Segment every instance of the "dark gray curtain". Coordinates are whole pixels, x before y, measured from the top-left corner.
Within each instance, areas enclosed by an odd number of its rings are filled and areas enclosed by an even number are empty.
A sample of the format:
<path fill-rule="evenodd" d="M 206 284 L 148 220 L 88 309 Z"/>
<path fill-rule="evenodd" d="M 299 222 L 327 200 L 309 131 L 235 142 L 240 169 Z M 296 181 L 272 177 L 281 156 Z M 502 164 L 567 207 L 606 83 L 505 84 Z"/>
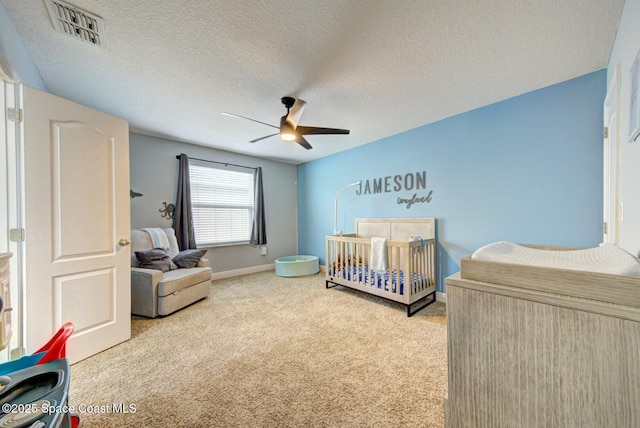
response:
<path fill-rule="evenodd" d="M 256 170 L 254 181 L 254 193 L 255 197 L 254 210 L 254 215 L 252 231 L 250 243 L 252 245 L 266 245 L 267 243 L 265 220 L 264 199 L 262 177 L 262 170 L 260 166 Z"/>
<path fill-rule="evenodd" d="M 180 250 L 191 249 L 196 249 L 196 244 L 193 226 L 193 220 L 191 206 L 190 177 L 189 176 L 189 161 L 187 155 L 180 153 L 179 160 L 179 169 L 177 194 L 173 222 L 173 227 L 175 231 Z"/>

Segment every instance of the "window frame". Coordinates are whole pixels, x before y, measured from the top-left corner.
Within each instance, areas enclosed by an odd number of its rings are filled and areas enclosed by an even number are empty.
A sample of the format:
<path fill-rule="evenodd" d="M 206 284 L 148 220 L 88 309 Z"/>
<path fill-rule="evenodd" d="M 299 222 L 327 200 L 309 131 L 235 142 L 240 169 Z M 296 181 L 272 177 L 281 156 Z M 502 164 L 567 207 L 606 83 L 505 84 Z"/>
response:
<path fill-rule="evenodd" d="M 194 232 L 197 248 L 207 248 L 242 245 L 246 245 L 250 243 L 255 213 L 255 169 L 247 167 L 234 166 L 227 164 L 210 162 L 189 158 L 189 173 L 191 197 L 191 207 L 193 219 Z M 210 203 L 198 202 L 194 203 L 194 199 L 199 199 L 198 186 L 203 186 L 202 181 L 195 186 L 196 191 L 194 192 L 194 182 L 199 180 L 193 175 L 195 170 L 200 168 L 211 170 L 215 170 L 217 174 L 229 172 L 235 175 L 240 174 L 248 176 L 247 185 L 244 189 L 248 195 L 245 199 L 246 203 L 224 203 L 214 202 Z M 196 214 L 197 210 L 203 208 L 207 209 L 234 210 L 246 210 L 247 214 L 247 225 L 246 235 L 236 239 L 223 240 L 219 239 L 203 239 L 198 237 L 198 232 L 199 228 Z M 221 182 L 216 185 L 208 186 L 209 192 L 215 192 L 216 187 L 225 189 L 224 191 L 233 191 L 232 186 L 229 186 L 233 180 L 227 179 L 227 186 L 221 186 Z M 214 235 L 221 235 L 216 231 L 215 220 L 213 216 L 204 216 L 206 220 L 213 222 L 214 226 L 212 227 Z M 223 227 L 226 225 L 222 224 L 218 227 Z"/>

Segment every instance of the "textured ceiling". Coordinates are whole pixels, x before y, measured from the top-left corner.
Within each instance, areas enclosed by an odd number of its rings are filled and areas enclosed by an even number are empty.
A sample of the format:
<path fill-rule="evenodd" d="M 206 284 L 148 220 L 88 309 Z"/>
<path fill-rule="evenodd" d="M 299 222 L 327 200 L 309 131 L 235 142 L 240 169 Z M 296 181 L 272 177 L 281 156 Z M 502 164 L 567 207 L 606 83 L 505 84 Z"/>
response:
<path fill-rule="evenodd" d="M 105 19 L 106 48 L 95 47 L 54 31 L 43 0 L 0 0 L 15 26 L 50 92 L 126 119 L 133 131 L 291 163 L 302 163 L 402 132 L 446 117 L 579 76 L 607 66 L 624 0 L 420 0 L 291 0 L 190 0 L 74 0 L 70 3 Z M 299 124 L 351 129 L 349 136 L 308 136 L 312 151 L 274 137 L 250 145 L 249 140 L 273 133 L 272 127 L 220 114 L 226 111 L 276 125 L 286 111 L 279 100 L 284 95 L 303 98 L 308 103 Z"/>

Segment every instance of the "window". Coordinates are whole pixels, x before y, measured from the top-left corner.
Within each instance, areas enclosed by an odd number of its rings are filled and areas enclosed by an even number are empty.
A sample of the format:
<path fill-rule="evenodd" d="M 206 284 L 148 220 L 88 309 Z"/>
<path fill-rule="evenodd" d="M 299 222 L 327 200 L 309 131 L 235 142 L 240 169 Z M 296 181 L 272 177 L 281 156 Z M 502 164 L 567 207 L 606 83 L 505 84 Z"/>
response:
<path fill-rule="evenodd" d="M 220 166 L 189 159 L 189 170 L 194 229 L 197 246 L 205 246 L 248 243 L 251 237 L 254 208 L 254 173 L 231 167 Z"/>

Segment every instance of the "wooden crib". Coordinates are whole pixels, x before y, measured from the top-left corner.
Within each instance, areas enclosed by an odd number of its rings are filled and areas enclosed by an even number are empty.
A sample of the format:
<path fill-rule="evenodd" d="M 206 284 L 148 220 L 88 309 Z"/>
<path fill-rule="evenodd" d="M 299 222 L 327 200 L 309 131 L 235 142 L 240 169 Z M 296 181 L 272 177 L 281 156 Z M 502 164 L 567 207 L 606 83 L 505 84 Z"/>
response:
<path fill-rule="evenodd" d="M 412 315 L 435 301 L 436 284 L 435 259 L 435 220 L 431 218 L 373 218 L 369 219 L 356 219 L 356 233 L 352 234 L 326 237 L 326 289 L 340 285 L 361 291 L 404 304 L 407 308 L 407 317 Z M 371 241 L 373 237 L 387 238 L 387 272 L 377 272 L 369 268 L 371 253 Z M 424 239 L 411 241 L 410 236 L 420 236 Z"/>

